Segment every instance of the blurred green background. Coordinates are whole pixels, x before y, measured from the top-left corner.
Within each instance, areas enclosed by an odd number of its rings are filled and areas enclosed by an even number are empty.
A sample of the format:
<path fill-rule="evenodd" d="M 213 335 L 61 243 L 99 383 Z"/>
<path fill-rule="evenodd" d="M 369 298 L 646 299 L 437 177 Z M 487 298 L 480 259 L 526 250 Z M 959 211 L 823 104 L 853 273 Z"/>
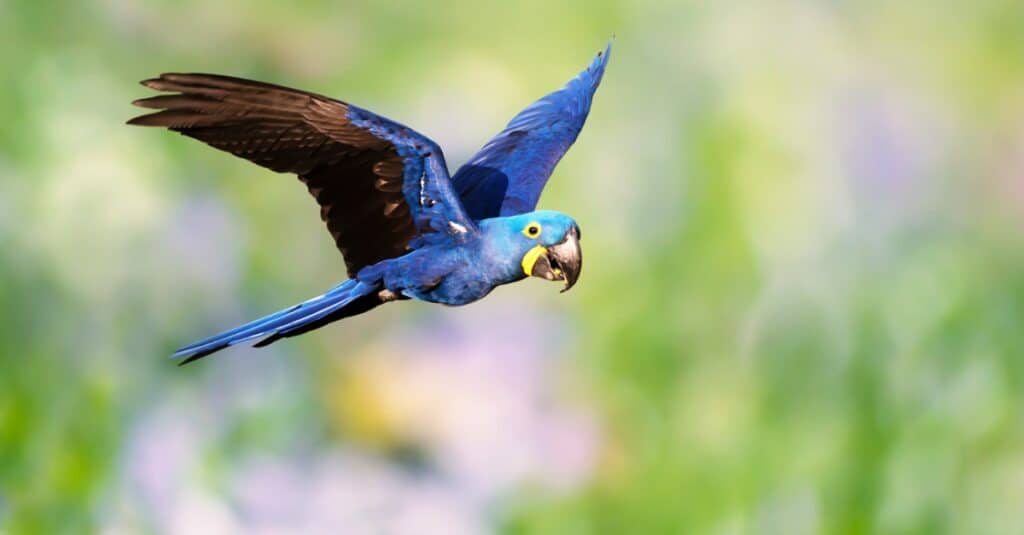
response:
<path fill-rule="evenodd" d="M 1017 0 L 701 2 L 523 2 L 489 6 L 467 0 L 404 6 L 360 2 L 48 1 L 0 0 L 0 533 L 917 533 L 1024 534 L 1024 4 Z M 584 133 L 556 171 L 540 205 L 574 214 L 584 230 L 585 273 L 572 293 L 535 280 L 498 290 L 483 302 L 456 310 L 403 302 L 261 350 L 238 348 L 181 369 L 165 358 L 175 347 L 320 293 L 341 279 L 345 269 L 302 186 L 176 135 L 123 126 L 146 91 L 135 82 L 165 71 L 206 71 L 256 78 L 337 96 L 408 124 L 439 141 L 453 170 L 529 102 L 575 76 L 614 33 L 618 38 Z"/>

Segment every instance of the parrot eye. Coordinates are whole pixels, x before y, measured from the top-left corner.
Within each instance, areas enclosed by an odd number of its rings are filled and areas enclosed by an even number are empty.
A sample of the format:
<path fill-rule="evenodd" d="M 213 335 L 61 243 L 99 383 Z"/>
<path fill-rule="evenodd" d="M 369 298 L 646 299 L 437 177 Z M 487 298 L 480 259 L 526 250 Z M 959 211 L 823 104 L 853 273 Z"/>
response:
<path fill-rule="evenodd" d="M 541 226 L 537 223 L 530 223 L 524 228 L 523 233 L 526 236 L 530 238 L 536 238 L 540 235 L 541 231 Z"/>

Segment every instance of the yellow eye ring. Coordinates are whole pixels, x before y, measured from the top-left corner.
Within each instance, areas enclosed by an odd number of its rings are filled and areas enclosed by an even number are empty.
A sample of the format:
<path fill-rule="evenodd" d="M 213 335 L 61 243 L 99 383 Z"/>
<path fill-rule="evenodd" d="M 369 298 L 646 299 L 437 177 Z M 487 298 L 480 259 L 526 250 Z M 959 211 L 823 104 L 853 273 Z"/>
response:
<path fill-rule="evenodd" d="M 531 222 L 524 228 L 522 232 L 525 236 L 529 238 L 534 239 L 540 236 L 542 229 L 541 225 L 535 222 Z"/>

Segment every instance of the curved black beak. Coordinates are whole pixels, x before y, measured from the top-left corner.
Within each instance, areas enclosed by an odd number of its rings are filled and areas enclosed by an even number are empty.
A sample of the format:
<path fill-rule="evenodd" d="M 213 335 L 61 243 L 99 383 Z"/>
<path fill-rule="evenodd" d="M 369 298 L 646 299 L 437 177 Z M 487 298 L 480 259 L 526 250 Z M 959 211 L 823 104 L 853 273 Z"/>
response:
<path fill-rule="evenodd" d="M 561 242 L 548 248 L 546 254 L 540 256 L 534 264 L 530 275 L 554 281 L 565 281 L 565 285 L 561 292 L 565 292 L 575 285 L 579 277 L 582 266 L 582 254 L 579 242 L 580 233 L 578 227 L 573 227 Z"/>

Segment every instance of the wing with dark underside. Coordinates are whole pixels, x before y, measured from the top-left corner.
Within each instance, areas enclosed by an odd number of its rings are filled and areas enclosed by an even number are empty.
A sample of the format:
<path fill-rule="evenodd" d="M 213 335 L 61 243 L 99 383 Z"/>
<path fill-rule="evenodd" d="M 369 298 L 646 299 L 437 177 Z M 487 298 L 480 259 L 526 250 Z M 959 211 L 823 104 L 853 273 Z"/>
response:
<path fill-rule="evenodd" d="M 160 111 L 133 118 L 128 124 L 165 127 L 272 170 L 297 174 L 321 207 L 321 215 L 346 262 L 351 277 L 363 267 L 405 253 L 412 238 L 464 234 L 476 229 L 451 187 L 442 151 L 432 140 L 404 126 L 347 103 L 316 94 L 250 80 L 210 74 L 165 74 L 141 83 L 147 87 L 168 93 L 135 101 L 135 105 Z"/>
<path fill-rule="evenodd" d="M 576 139 L 582 128 L 589 112 L 593 96 L 602 78 L 611 48 L 610 43 L 606 49 L 598 54 L 589 67 L 560 89 L 536 101 L 513 118 L 506 128 L 484 146 L 474 157 L 458 170 L 452 179 L 468 214 L 475 220 L 498 216 L 506 216 L 533 211 L 544 187 L 554 168 Z"/>

